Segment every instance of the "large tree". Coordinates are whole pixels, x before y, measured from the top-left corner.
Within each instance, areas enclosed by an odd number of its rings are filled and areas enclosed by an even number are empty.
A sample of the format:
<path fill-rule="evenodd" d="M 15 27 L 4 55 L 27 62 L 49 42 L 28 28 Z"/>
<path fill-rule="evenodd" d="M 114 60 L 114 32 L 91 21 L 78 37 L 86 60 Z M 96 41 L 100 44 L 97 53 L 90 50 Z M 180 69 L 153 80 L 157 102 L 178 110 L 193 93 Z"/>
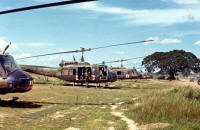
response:
<path fill-rule="evenodd" d="M 196 73 L 200 71 L 200 61 L 195 55 L 190 52 L 187 52 L 183 50 L 172 50 L 174 51 L 166 52 L 156 52 L 151 55 L 148 56 L 143 59 L 142 63 L 148 72 L 153 72 L 156 70 L 161 71 L 159 72 L 164 72 L 168 73 L 169 77 L 169 79 L 174 80 L 177 73 L 178 72 L 185 72 L 185 70 L 190 71 L 196 72 Z"/>

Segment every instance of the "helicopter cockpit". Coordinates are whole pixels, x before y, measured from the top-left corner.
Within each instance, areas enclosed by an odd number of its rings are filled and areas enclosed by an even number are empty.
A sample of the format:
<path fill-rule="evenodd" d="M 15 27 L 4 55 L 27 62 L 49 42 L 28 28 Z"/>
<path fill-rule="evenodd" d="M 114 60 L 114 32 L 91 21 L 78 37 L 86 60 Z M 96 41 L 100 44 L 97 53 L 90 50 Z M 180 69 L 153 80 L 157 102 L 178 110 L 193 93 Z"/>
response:
<path fill-rule="evenodd" d="M 15 61 L 13 57 L 9 55 L 0 55 L 0 64 L 6 74 L 7 75 L 8 75 L 13 72 L 19 69 L 20 69 L 20 68 L 16 62 Z"/>

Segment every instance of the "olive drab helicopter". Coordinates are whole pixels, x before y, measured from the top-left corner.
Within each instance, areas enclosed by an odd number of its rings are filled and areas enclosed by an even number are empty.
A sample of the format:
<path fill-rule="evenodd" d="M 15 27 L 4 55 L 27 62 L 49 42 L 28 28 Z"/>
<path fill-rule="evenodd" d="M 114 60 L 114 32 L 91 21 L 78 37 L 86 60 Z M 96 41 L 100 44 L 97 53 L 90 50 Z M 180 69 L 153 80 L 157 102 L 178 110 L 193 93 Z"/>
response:
<path fill-rule="evenodd" d="M 118 44 L 104 46 L 100 47 L 92 48 L 84 49 L 86 48 L 81 48 L 80 50 L 76 50 L 60 52 L 45 54 L 37 55 L 35 56 L 25 57 L 17 59 L 18 60 L 45 56 L 62 54 L 71 53 L 82 53 L 81 60 L 80 62 L 77 62 L 74 57 L 74 61 L 73 62 L 61 61 L 58 68 L 54 67 L 41 66 L 25 65 L 21 65 L 22 69 L 28 72 L 36 73 L 39 74 L 47 76 L 57 77 L 57 78 L 75 83 L 82 83 L 80 84 L 86 83 L 86 87 L 88 83 L 95 83 L 97 84 L 111 82 L 115 82 L 117 79 L 117 75 L 113 72 L 109 68 L 107 65 L 103 64 L 92 64 L 92 65 L 87 62 L 84 61 L 84 55 L 83 57 L 84 52 L 90 51 L 98 49 L 106 48 L 110 47 L 119 46 L 125 45 L 142 43 L 146 42 L 150 42 L 153 40 L 148 40 L 144 41 L 134 42 Z"/>
<path fill-rule="evenodd" d="M 131 69 L 126 68 L 123 66 L 123 62 L 127 61 L 132 60 L 143 58 L 145 57 L 136 57 L 134 58 L 125 59 L 117 60 L 113 61 L 103 62 L 104 64 L 107 63 L 113 63 L 120 62 L 121 64 L 121 66 L 119 67 L 112 67 L 111 65 L 110 69 L 117 75 L 117 79 L 123 80 L 126 79 L 139 79 L 143 78 L 142 75 L 143 74 L 141 74 L 137 71 L 135 67 L 134 67 Z"/>
<path fill-rule="evenodd" d="M 21 69 L 15 61 L 13 57 L 7 53 L 6 52 L 6 51 L 9 47 L 11 44 L 11 43 L 7 45 L 3 52 L 0 52 L 0 94 L 13 93 L 22 92 L 26 92 L 32 89 L 33 83 L 33 78 L 26 72 Z M 16 97 L 12 99 L 15 100 L 19 99 Z"/>

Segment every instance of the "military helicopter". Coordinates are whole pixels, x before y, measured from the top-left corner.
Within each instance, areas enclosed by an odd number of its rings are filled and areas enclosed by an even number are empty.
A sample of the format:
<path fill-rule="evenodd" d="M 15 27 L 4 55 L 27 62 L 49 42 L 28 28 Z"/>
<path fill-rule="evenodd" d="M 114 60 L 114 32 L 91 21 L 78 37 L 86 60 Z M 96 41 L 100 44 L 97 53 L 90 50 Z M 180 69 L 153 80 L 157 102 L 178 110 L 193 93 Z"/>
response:
<path fill-rule="evenodd" d="M 21 64 L 22 69 L 28 72 L 36 73 L 39 74 L 47 76 L 57 77 L 57 78 L 75 83 L 82 83 L 80 84 L 86 83 L 86 87 L 88 83 L 95 83 L 100 85 L 100 83 L 115 82 L 117 79 L 117 75 L 113 72 L 109 68 L 107 65 L 103 64 L 94 64 L 92 65 L 87 62 L 84 61 L 84 55 L 83 57 L 84 52 L 90 51 L 98 49 L 106 48 L 110 47 L 119 46 L 125 45 L 142 43 L 146 42 L 150 42 L 153 40 L 145 40 L 147 41 L 132 42 L 128 43 L 116 44 L 112 45 L 104 46 L 93 48 L 87 48 L 89 49 L 81 48 L 80 50 L 76 50 L 60 52 L 45 54 L 37 55 L 35 56 L 25 57 L 17 59 L 18 60 L 26 59 L 31 58 L 46 56 L 53 55 L 71 53 L 77 53 L 81 52 L 82 53 L 81 60 L 80 62 L 77 62 L 74 57 L 74 61 L 73 62 L 61 61 L 58 68 L 52 67 L 42 66 L 22 65 Z"/>
<path fill-rule="evenodd" d="M 121 66 L 119 67 L 112 67 L 111 65 L 110 69 L 117 75 L 117 79 L 123 80 L 128 79 L 140 79 L 142 78 L 142 74 L 141 74 L 138 72 L 137 71 L 135 67 L 134 67 L 131 69 L 126 68 L 123 66 L 123 62 L 126 61 L 138 59 L 143 58 L 145 57 L 136 57 L 134 58 L 125 59 L 117 60 L 113 61 L 103 62 L 104 64 L 107 63 L 112 63 L 121 62 Z"/>
<path fill-rule="evenodd" d="M 22 92 L 20 93 L 26 92 L 32 89 L 33 83 L 33 78 L 26 72 L 21 69 L 15 61 L 13 57 L 7 53 L 6 52 L 6 51 L 9 47 L 11 44 L 10 42 L 6 47 L 3 52 L 0 52 L 0 94 L 15 93 Z M 11 101 L 14 101 L 18 99 L 17 97 L 13 97 L 13 100 Z"/>

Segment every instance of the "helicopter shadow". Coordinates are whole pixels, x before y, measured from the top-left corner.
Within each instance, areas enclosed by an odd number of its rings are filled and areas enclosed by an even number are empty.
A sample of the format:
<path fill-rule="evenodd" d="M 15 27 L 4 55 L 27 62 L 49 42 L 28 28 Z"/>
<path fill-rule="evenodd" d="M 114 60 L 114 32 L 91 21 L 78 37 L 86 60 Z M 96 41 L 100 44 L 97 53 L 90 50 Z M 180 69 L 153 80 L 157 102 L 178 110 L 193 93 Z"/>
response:
<path fill-rule="evenodd" d="M 78 87 L 91 88 L 104 89 L 121 89 L 118 87 L 114 87 L 112 86 L 113 87 L 109 86 L 99 86 L 93 85 L 89 85 L 85 86 L 87 85 L 83 85 L 75 84 L 76 85 L 68 84 L 62 84 L 63 86 L 74 87 Z"/>
<path fill-rule="evenodd" d="M 34 101 L 31 103 L 36 103 L 48 105 L 69 105 L 82 106 L 97 106 L 110 105 L 115 105 L 115 103 L 77 103 L 79 102 L 75 103 L 63 103 L 59 102 L 61 103 L 51 102 L 40 102 Z"/>
<path fill-rule="evenodd" d="M 43 106 L 41 104 L 33 103 L 34 102 L 22 101 L 13 101 L 15 102 L 12 101 L 0 100 L 0 107 L 4 107 L 19 108 L 40 108 Z"/>

